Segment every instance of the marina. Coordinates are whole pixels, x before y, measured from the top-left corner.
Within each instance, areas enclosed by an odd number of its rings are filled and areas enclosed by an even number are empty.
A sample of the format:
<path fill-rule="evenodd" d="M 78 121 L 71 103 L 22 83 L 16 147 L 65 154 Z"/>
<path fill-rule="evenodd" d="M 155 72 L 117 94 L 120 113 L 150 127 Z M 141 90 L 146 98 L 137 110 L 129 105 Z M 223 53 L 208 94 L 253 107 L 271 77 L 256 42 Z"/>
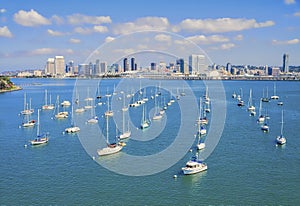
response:
<path fill-rule="evenodd" d="M 89 95 L 98 103 L 96 96 L 101 94 L 103 103 L 80 113 L 75 113 L 76 105 L 73 95 L 75 79 L 36 79 L 39 85 L 30 85 L 30 79 L 11 79 L 17 85 L 25 85 L 22 90 L 0 94 L 1 108 L 0 124 L 1 142 L 0 203 L 6 205 L 77 205 L 198 205 L 200 200 L 204 205 L 240 205 L 242 198 L 245 205 L 296 205 L 300 200 L 296 193 L 300 188 L 299 171 L 300 173 L 299 152 L 300 139 L 298 134 L 300 110 L 297 105 L 300 101 L 300 84 L 296 81 L 276 81 L 276 94 L 281 98 L 262 103 L 263 88 L 269 88 L 269 93 L 273 94 L 274 81 L 222 81 L 226 99 L 217 99 L 219 90 L 210 81 L 208 89 L 202 80 L 186 80 L 188 87 L 184 87 L 185 95 L 176 100 L 176 86 L 170 90 L 164 89 L 164 85 L 171 85 L 170 81 L 178 81 L 181 90 L 181 80 L 150 80 L 156 83 L 161 82 L 160 96 L 165 97 L 165 102 L 172 102 L 165 111 L 162 119 L 150 123 L 147 129 L 141 130 L 142 119 L 152 117 L 158 104 L 155 100 L 155 87 L 151 88 L 143 86 L 149 100 L 141 105 L 134 107 L 126 106 L 140 100 L 138 90 L 134 97 L 127 98 L 128 91 L 132 90 L 131 85 L 121 91 L 118 85 L 120 79 L 101 79 L 100 94 L 90 89 Z M 181 103 L 191 97 L 190 89 L 194 94 L 197 107 L 194 123 L 188 126 L 195 136 L 195 140 L 183 158 L 161 172 L 152 175 L 128 176 L 114 172 L 96 163 L 96 161 L 108 160 L 113 162 L 127 154 L 139 156 L 145 156 L 158 153 L 169 147 L 175 140 L 180 124 Z M 203 169 L 194 174 L 184 175 L 182 170 L 197 152 L 200 156 L 209 148 L 211 139 L 209 135 L 214 133 L 211 127 L 213 123 L 216 106 L 215 101 L 224 102 L 226 106 L 226 119 L 221 137 L 214 151 L 204 160 Z M 107 140 L 105 141 L 119 150 L 113 154 L 101 156 L 90 156 L 83 146 L 82 141 L 87 141 L 92 137 L 82 135 L 82 129 L 88 128 L 91 132 L 97 124 Z M 25 115 L 18 114 L 24 109 L 24 93 L 32 99 L 31 106 L 35 111 L 30 118 L 40 120 L 42 127 L 40 133 L 49 132 L 49 142 L 40 146 L 25 145 L 36 136 L 37 125 L 28 128 L 20 127 Z M 40 110 L 45 103 L 45 90 L 53 97 L 57 97 L 56 110 Z M 245 91 L 242 96 L 257 113 L 251 116 L 248 107 L 237 107 L 238 100 L 231 95 L 239 93 Z M 210 112 L 204 112 L 199 100 L 209 90 Z M 207 129 L 204 140 L 205 148 L 197 149 L 197 145 L 200 141 L 199 133 L 202 125 Z M 257 123 L 259 115 L 271 117 L 267 121 L 270 130 L 266 132 L 260 131 L 264 121 Z M 126 144 L 119 145 L 116 136 L 127 131 L 131 132 L 130 138 L 126 138 Z M 80 132 L 67 135 L 64 130 L 72 125 L 80 126 Z M 52 117 L 60 111 L 69 112 L 71 116 L 58 120 Z M 284 135 L 286 143 L 282 145 L 277 143 L 277 136 L 283 136 L 283 109 L 284 111 Z M 163 128 L 156 138 L 150 139 L 152 128 Z M 98 117 L 96 124 L 85 124 L 90 115 Z M 84 124 L 80 125 L 72 121 L 73 116 L 82 117 Z M 61 105 L 62 100 L 72 103 L 68 108 Z M 80 94 L 79 102 L 83 105 L 85 96 Z M 113 116 L 105 116 L 107 110 L 115 112 Z M 205 114 L 207 121 L 199 123 Z M 116 103 L 120 106 L 118 110 L 114 110 Z M 28 198 L 38 193 L 37 198 Z M 96 146 L 95 153 L 101 148 Z M 285 179 L 280 179 L 285 172 Z M 285 104 L 278 105 L 279 100 Z M 104 94 L 115 94 L 108 97 Z M 33 174 L 40 178 L 32 178 Z M 94 136 L 100 139 L 100 134 Z M 129 107 L 126 111 L 121 109 Z M 277 195 L 280 190 L 281 196 Z"/>

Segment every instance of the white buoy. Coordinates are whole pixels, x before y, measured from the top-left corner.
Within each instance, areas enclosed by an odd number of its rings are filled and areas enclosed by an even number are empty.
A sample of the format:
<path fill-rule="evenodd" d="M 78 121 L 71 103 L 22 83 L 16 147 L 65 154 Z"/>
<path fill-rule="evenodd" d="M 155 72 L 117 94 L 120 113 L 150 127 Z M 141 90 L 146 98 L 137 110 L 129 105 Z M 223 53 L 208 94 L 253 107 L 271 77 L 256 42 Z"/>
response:
<path fill-rule="evenodd" d="M 95 160 L 95 156 L 93 156 L 92 159 Z"/>
<path fill-rule="evenodd" d="M 172 177 L 176 179 L 177 177 L 177 175 L 175 175 Z"/>
<path fill-rule="evenodd" d="M 192 152 L 192 149 L 190 149 L 190 152 Z"/>
<path fill-rule="evenodd" d="M 24 144 L 24 147 L 27 148 L 27 144 Z"/>

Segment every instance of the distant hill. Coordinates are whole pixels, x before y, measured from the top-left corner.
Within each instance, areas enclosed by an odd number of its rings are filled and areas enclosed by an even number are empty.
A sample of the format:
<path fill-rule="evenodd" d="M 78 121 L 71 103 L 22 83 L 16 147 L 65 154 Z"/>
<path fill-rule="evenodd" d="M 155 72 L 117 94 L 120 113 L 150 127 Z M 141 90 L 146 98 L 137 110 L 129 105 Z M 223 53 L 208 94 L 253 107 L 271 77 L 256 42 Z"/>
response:
<path fill-rule="evenodd" d="M 12 83 L 9 77 L 0 77 L 0 92 L 4 92 L 11 91 L 20 90 L 21 88 L 21 87 L 14 85 L 13 81 Z"/>

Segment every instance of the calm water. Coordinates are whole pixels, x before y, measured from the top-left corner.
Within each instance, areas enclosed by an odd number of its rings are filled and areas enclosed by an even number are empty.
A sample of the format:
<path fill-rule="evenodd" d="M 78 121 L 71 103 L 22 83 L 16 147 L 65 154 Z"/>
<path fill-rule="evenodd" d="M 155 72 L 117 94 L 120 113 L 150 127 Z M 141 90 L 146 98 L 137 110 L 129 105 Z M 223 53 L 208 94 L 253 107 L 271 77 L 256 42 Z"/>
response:
<path fill-rule="evenodd" d="M 50 141 L 47 145 L 33 148 L 24 146 L 36 133 L 35 129 L 26 129 L 18 127 L 22 122 L 22 116 L 17 114 L 23 109 L 24 91 L 27 95 L 27 99 L 32 98 L 32 107 L 36 109 L 33 118 L 37 119 L 37 109 L 44 104 L 44 90 L 47 89 L 52 95 L 52 103 L 55 103 L 56 96 L 72 101 L 72 94 L 75 80 L 21 79 L 13 79 L 14 83 L 22 85 L 23 90 L 4 94 L 0 94 L 0 156 L 0 205 L 7 205 L 209 205 L 297 205 L 300 201 L 299 193 L 300 187 L 300 125 L 300 82 L 276 82 L 276 93 L 285 104 L 279 107 L 276 100 L 263 104 L 271 118 L 269 121 L 270 133 L 263 133 L 256 121 L 256 117 L 250 117 L 245 107 L 238 107 L 236 100 L 230 97 L 233 92 L 239 93 L 242 87 L 244 100 L 247 105 L 250 87 L 253 91 L 253 101 L 257 109 L 263 93 L 263 89 L 268 87 L 270 97 L 273 93 L 274 82 L 264 81 L 227 81 L 223 82 L 226 93 L 227 113 L 225 125 L 220 141 L 212 154 L 206 159 L 209 169 L 205 172 L 190 176 L 183 176 L 180 169 L 191 156 L 189 153 L 173 166 L 164 171 L 154 175 L 137 177 L 122 175 L 109 171 L 92 160 L 82 146 L 78 137 L 74 135 L 63 134 L 64 129 L 70 125 L 70 119 L 58 121 L 53 119 L 53 111 L 42 111 L 40 116 L 42 130 L 50 132 Z M 158 141 L 143 142 L 144 146 L 139 150 L 131 151 L 130 146 L 134 147 L 135 142 L 129 139 L 123 152 L 140 155 L 156 152 L 172 143 L 172 139 L 167 138 L 176 131 L 176 117 L 172 117 L 172 112 L 179 110 L 175 103 L 172 109 L 168 110 L 168 120 L 164 123 L 165 129 Z M 284 107 L 284 133 L 287 138 L 287 145 L 280 147 L 275 146 L 275 137 L 280 134 L 281 111 Z M 205 89 L 201 81 L 187 81 L 197 97 L 202 96 Z M 102 80 L 103 85 L 102 94 L 104 95 L 108 87 L 111 92 L 113 85 L 117 85 L 119 80 Z M 133 124 L 139 125 L 141 107 L 130 113 Z M 100 117 L 99 124 L 105 124 L 100 114 L 103 109 L 99 108 L 95 111 Z M 32 82 L 40 83 L 31 85 Z M 110 127 L 113 133 L 114 128 Z M 197 127 L 192 126 L 193 130 Z M 172 177 L 176 174 L 177 178 Z"/>

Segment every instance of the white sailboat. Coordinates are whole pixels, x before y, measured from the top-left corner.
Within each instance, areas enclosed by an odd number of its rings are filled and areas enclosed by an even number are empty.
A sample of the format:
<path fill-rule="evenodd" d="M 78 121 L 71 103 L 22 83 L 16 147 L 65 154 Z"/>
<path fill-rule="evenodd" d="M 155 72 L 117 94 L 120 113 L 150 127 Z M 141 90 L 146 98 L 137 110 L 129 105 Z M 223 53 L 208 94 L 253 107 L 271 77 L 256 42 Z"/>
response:
<path fill-rule="evenodd" d="M 77 106 L 76 110 L 75 108 L 75 113 L 83 113 L 85 110 L 85 108 L 80 106 L 80 104 L 79 95 L 77 94 L 76 102 Z"/>
<path fill-rule="evenodd" d="M 264 89 L 263 91 L 263 95 L 262 102 L 269 102 L 268 91 L 268 86 L 267 89 L 266 96 L 264 96 Z"/>
<path fill-rule="evenodd" d="M 60 112 L 60 111 L 59 107 L 60 109 L 59 100 L 59 95 L 57 95 L 56 106 L 57 113 L 55 114 L 55 118 L 58 119 L 63 119 L 68 118 L 68 113 L 69 112 L 65 111 Z"/>
<path fill-rule="evenodd" d="M 106 142 L 107 146 L 101 149 L 99 149 L 97 150 L 97 154 L 100 156 L 102 156 L 114 154 L 121 151 L 123 147 L 123 146 L 119 145 L 121 144 L 115 143 L 109 143 L 109 132 L 108 134 L 109 127 L 108 125 L 109 119 L 110 118 L 106 117 Z"/>
<path fill-rule="evenodd" d="M 150 122 L 147 118 L 146 116 L 146 112 L 145 105 L 143 105 L 142 119 L 141 122 L 141 129 L 145 129 L 149 127 L 150 126 Z"/>
<path fill-rule="evenodd" d="M 252 97 L 252 89 L 250 89 L 249 97 L 248 104 L 248 108 L 247 108 L 249 112 L 251 112 L 255 111 L 255 108 L 253 104 Z"/>
<path fill-rule="evenodd" d="M 265 117 L 262 113 L 262 99 L 260 99 L 259 114 L 257 121 L 259 123 L 263 123 L 265 121 Z"/>
<path fill-rule="evenodd" d="M 35 146 L 36 145 L 40 145 L 48 143 L 49 137 L 48 139 L 48 135 L 47 133 L 45 134 L 41 134 L 40 131 L 40 109 L 38 109 L 38 115 L 37 130 L 37 137 L 34 139 L 30 141 L 31 145 Z"/>
<path fill-rule="evenodd" d="M 282 145 L 284 145 L 286 143 L 286 139 L 283 134 L 283 122 L 284 124 L 283 119 L 283 109 L 282 111 L 281 126 L 281 131 L 280 136 L 277 136 L 276 139 L 277 144 Z"/>
<path fill-rule="evenodd" d="M 84 109 L 92 109 L 92 103 L 93 99 L 94 98 L 90 97 L 89 90 L 89 88 L 87 88 L 87 97 L 83 100 L 86 101 L 86 106 L 85 104 Z"/>
<path fill-rule="evenodd" d="M 204 102 L 205 104 L 209 104 L 210 103 L 210 99 L 208 93 L 208 88 L 206 85 L 206 90 L 204 96 Z"/>
<path fill-rule="evenodd" d="M 91 118 L 87 120 L 87 123 L 94 124 L 98 123 L 98 119 L 97 115 L 94 114 L 94 109 L 90 109 L 91 113 Z"/>
<path fill-rule="evenodd" d="M 71 127 L 66 128 L 65 131 L 67 133 L 75 133 L 80 131 L 80 128 L 74 124 L 73 115 L 73 107 L 72 105 L 71 120 Z"/>
<path fill-rule="evenodd" d="M 163 116 L 162 115 L 164 114 L 160 113 L 160 109 L 159 109 L 157 101 L 157 97 L 155 95 L 154 99 L 155 97 L 155 112 L 153 117 L 151 118 L 154 120 L 158 120 L 162 119 Z"/>
<path fill-rule="evenodd" d="M 130 137 L 131 136 L 131 132 L 129 126 L 129 116 L 128 114 L 127 129 L 125 127 L 125 121 L 126 123 L 125 118 L 125 113 L 127 110 L 125 111 L 121 111 L 123 112 L 122 117 L 122 133 L 119 137 L 119 139 L 125 139 Z"/>
<path fill-rule="evenodd" d="M 184 175 L 189 175 L 194 174 L 207 170 L 208 168 L 207 164 L 199 160 L 199 154 L 198 151 L 195 157 L 194 157 L 186 163 L 185 167 L 182 167 L 182 171 Z"/>
<path fill-rule="evenodd" d="M 110 100 L 109 102 L 109 96 L 107 96 L 107 111 L 105 112 L 105 116 L 111 117 L 112 115 L 113 117 L 113 112 L 110 107 L 110 102 L 109 104 Z"/>
<path fill-rule="evenodd" d="M 43 110 L 53 110 L 55 108 L 54 104 L 51 103 L 51 94 L 50 96 L 50 100 L 48 105 L 48 101 L 47 97 L 48 99 L 47 88 L 45 91 L 45 103 L 42 107 Z"/>
<path fill-rule="evenodd" d="M 124 112 L 128 110 L 128 106 L 125 105 L 125 101 L 126 101 L 125 97 L 125 93 L 123 93 L 123 104 L 122 111 Z"/>
<path fill-rule="evenodd" d="M 279 99 L 279 96 L 276 95 L 276 84 L 274 82 L 274 92 L 272 97 L 271 95 L 271 99 L 277 99 L 275 100 Z"/>
<path fill-rule="evenodd" d="M 22 127 L 26 127 L 24 128 L 28 127 L 32 127 L 35 126 L 36 121 L 32 119 L 30 119 L 30 116 L 32 115 L 24 115 L 24 120 L 26 120 L 22 123 Z"/>
<path fill-rule="evenodd" d="M 31 99 L 30 97 L 29 106 L 28 105 L 26 98 L 26 93 L 24 93 L 24 108 L 22 112 L 21 110 L 21 114 L 24 115 L 29 115 L 33 113 L 34 113 L 34 109 L 31 108 Z"/>

